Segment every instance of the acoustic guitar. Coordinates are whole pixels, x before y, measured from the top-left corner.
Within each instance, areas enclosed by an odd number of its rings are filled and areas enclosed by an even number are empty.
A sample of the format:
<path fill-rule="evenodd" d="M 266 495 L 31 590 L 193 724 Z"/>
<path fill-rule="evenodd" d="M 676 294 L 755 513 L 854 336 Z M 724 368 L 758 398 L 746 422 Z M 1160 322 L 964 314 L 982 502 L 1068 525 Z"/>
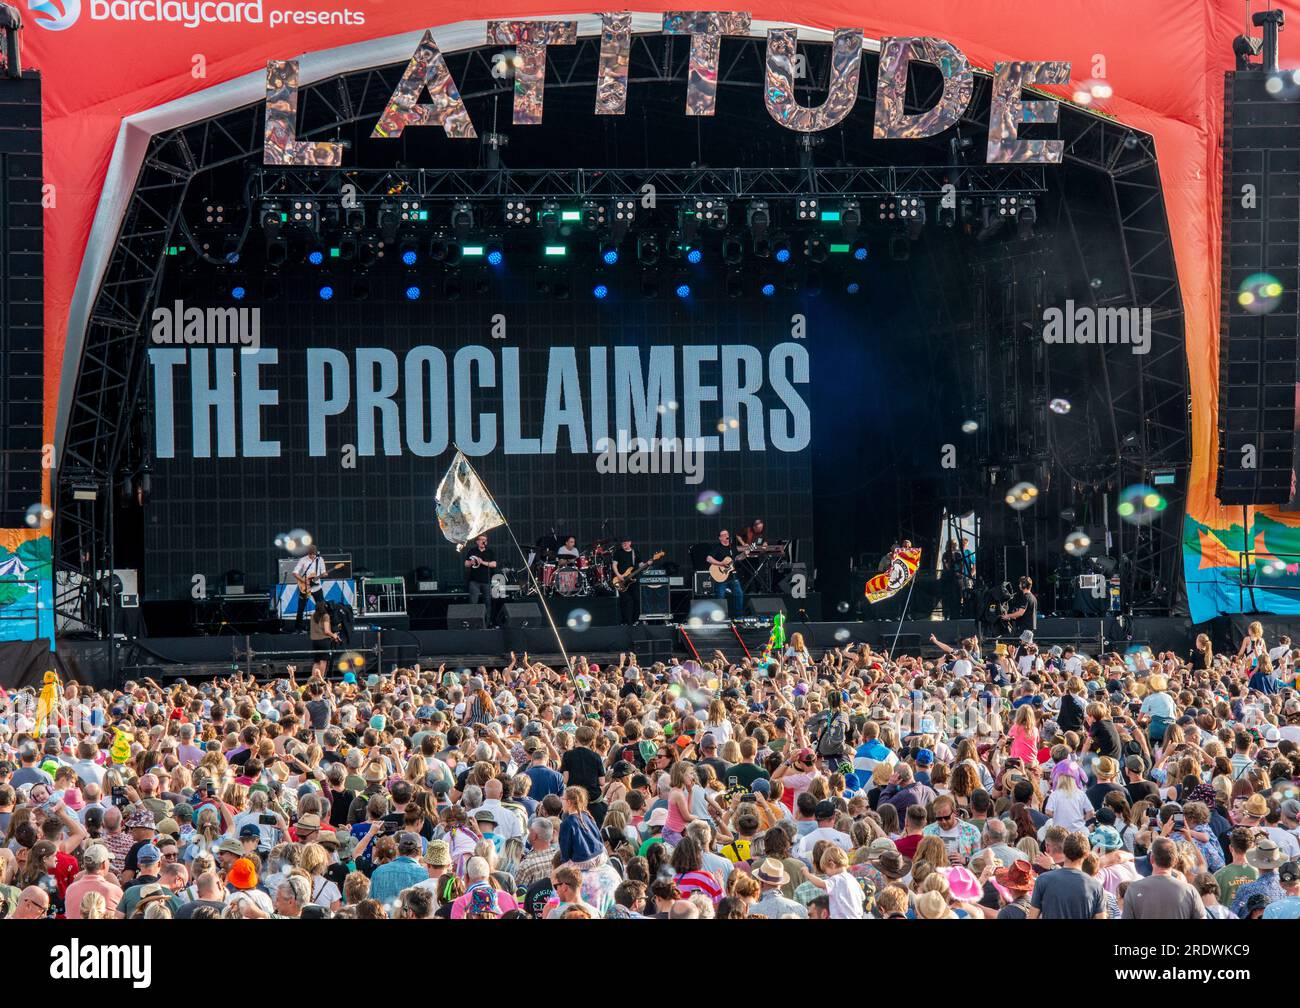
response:
<path fill-rule="evenodd" d="M 648 559 L 640 563 L 628 572 L 614 577 L 612 583 L 616 592 L 620 594 L 643 572 L 652 565 L 656 563 L 665 556 L 665 552 L 661 550 Z"/>
<path fill-rule="evenodd" d="M 709 565 L 709 571 L 713 580 L 718 583 L 726 582 L 732 575 L 734 571 L 734 561 L 742 559 L 759 548 L 757 544 L 749 546 L 742 546 L 738 548 L 734 556 L 725 558 L 723 563 Z"/>

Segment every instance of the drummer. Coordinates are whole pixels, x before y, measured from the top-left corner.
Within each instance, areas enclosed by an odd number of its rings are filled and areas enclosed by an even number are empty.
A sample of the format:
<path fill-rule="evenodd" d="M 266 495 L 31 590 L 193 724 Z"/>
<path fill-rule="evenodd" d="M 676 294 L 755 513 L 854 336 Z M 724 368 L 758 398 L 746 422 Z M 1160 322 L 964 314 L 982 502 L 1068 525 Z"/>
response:
<path fill-rule="evenodd" d="M 562 544 L 557 551 L 557 556 L 562 564 L 572 564 L 578 560 L 580 553 L 576 545 L 576 537 L 571 535 L 565 538 Z"/>

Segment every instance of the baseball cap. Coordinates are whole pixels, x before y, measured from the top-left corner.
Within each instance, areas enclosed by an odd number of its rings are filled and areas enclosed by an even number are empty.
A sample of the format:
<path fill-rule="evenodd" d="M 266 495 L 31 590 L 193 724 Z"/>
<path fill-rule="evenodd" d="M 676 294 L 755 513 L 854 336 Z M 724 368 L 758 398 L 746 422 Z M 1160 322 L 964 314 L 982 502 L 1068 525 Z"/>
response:
<path fill-rule="evenodd" d="M 1286 884 L 1293 884 L 1300 879 L 1300 864 L 1295 861 L 1288 861 L 1278 868 L 1278 874 L 1280 881 Z"/>
<path fill-rule="evenodd" d="M 251 838 L 260 840 L 261 836 L 260 830 L 257 824 L 252 823 L 248 823 L 241 827 L 239 834 L 239 839 Z"/>
<path fill-rule="evenodd" d="M 918 750 L 915 757 L 915 761 L 918 765 L 927 766 L 934 762 L 934 753 L 929 749 L 923 748 Z"/>
<path fill-rule="evenodd" d="M 836 806 L 832 801 L 826 800 L 821 800 L 816 805 L 814 811 L 815 818 L 819 820 L 831 818 L 836 814 Z"/>
<path fill-rule="evenodd" d="M 137 863 L 142 865 L 159 863 L 162 857 L 160 849 L 151 842 L 142 846 L 138 851 L 136 857 Z"/>

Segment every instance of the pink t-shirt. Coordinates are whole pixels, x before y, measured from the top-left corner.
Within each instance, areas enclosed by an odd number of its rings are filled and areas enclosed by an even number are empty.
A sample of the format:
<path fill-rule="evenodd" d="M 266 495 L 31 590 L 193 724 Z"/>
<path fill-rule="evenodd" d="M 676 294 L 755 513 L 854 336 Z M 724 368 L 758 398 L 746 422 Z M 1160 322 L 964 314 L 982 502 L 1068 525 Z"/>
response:
<path fill-rule="evenodd" d="M 1039 736 L 1037 730 L 1028 731 L 1022 726 L 1017 724 L 1012 726 L 1010 733 L 1012 742 L 1010 755 L 1022 759 L 1027 767 L 1037 764 L 1037 749 Z"/>

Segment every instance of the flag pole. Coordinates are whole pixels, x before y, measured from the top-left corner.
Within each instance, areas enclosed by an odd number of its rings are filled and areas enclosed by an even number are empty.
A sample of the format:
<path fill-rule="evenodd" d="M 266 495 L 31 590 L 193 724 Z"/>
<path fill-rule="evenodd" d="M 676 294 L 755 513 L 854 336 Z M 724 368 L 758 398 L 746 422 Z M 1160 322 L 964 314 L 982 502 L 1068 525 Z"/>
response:
<path fill-rule="evenodd" d="M 919 562 L 918 565 L 918 571 L 913 576 L 909 583 L 908 591 L 900 617 L 898 627 L 890 649 L 890 661 L 896 661 L 894 651 L 901 632 L 901 628 L 905 619 L 913 588 L 919 572 Z"/>
<path fill-rule="evenodd" d="M 548 604 L 534 573 L 503 511 L 496 502 L 493 494 L 478 474 L 467 456 L 465 456 L 466 464 L 490 499 L 495 510 L 502 518 L 502 522 L 518 552 L 532 584 L 538 600 L 545 614 L 565 663 L 567 673 L 572 677 L 573 669 L 571 661 L 564 646 Z M 460 452 L 458 445 L 453 445 L 456 451 Z"/>

